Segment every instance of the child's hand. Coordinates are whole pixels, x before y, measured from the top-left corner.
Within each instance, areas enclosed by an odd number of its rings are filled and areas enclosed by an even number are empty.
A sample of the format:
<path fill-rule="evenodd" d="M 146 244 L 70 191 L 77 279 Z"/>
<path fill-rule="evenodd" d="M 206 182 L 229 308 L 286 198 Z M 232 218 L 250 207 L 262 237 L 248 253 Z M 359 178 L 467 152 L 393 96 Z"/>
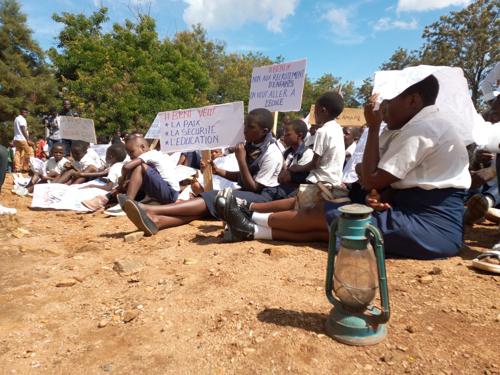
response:
<path fill-rule="evenodd" d="M 382 121 L 381 111 L 380 110 L 376 111 L 374 110 L 377 99 L 379 95 L 377 94 L 373 94 L 365 105 L 364 108 L 364 114 L 368 128 L 370 128 L 379 127 Z"/>
<path fill-rule="evenodd" d="M 235 155 L 237 159 L 237 160 L 241 161 L 245 160 L 246 156 L 246 151 L 243 143 L 239 143 L 235 148 Z"/>
<path fill-rule="evenodd" d="M 383 211 L 388 209 L 392 207 L 387 203 L 385 203 L 381 202 L 380 194 L 374 189 L 372 189 L 370 193 L 370 194 L 367 195 L 366 200 L 367 205 L 376 211 Z"/>

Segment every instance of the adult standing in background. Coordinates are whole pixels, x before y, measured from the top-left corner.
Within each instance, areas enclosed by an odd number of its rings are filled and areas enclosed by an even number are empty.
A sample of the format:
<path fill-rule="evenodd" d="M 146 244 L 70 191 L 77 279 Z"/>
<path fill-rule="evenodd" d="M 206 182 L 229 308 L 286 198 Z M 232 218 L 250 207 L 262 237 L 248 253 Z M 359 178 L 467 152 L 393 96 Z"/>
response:
<path fill-rule="evenodd" d="M 72 106 L 70 100 L 64 98 L 63 103 L 63 107 L 59 113 L 60 116 L 68 116 L 77 117 L 79 116 L 77 112 L 72 109 Z M 69 155 L 70 153 L 72 141 L 68 139 L 61 139 L 61 141 L 64 145 L 65 149 L 65 156 Z"/>
<path fill-rule="evenodd" d="M 13 172 L 25 172 L 29 171 L 29 158 L 34 156 L 33 146 L 33 142 L 29 141 L 29 136 L 27 122 L 27 117 L 29 112 L 26 108 L 22 108 L 19 115 L 15 118 L 14 123 L 14 145 L 16 149 L 14 156 L 13 164 Z"/>
<path fill-rule="evenodd" d="M 1 193 L 1 189 L 5 178 L 5 174 L 7 169 L 8 151 L 4 146 L 0 145 L 0 195 Z M 0 204 L 0 215 L 9 214 L 16 214 L 16 209 L 12 208 L 8 208 Z"/>
<path fill-rule="evenodd" d="M 49 153 L 52 148 L 53 144 L 56 143 L 61 142 L 61 138 L 59 128 L 59 122 L 58 113 L 56 108 L 52 107 L 49 114 L 45 116 L 43 120 L 45 125 L 48 132 L 47 138 Z"/>

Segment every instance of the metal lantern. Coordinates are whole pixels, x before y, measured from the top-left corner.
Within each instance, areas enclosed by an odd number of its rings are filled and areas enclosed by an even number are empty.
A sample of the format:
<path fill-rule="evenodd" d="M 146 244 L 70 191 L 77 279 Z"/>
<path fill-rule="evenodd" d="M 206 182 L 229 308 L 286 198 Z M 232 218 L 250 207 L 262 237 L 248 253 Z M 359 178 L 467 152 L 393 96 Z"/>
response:
<path fill-rule="evenodd" d="M 333 306 L 326 324 L 326 331 L 329 336 L 342 343 L 359 346 L 372 345 L 379 343 L 387 336 L 386 322 L 390 319 L 390 312 L 383 243 L 382 237 L 378 229 L 370 224 L 372 209 L 364 205 L 352 204 L 338 208 L 342 215 L 333 222 L 330 228 L 330 235 L 326 281 L 326 294 L 329 301 Z M 374 307 L 372 303 L 379 288 L 381 308 Z M 375 254 L 372 246 L 371 241 L 375 247 Z"/>

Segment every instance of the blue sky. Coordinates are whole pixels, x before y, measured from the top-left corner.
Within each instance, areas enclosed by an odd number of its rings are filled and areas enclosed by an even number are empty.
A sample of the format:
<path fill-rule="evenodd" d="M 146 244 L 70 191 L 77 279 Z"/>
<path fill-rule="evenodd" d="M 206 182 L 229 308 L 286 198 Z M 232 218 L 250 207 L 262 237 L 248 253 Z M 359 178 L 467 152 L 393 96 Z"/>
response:
<path fill-rule="evenodd" d="M 311 78 L 316 79 L 326 72 L 360 84 L 363 79 L 371 75 L 400 46 L 411 50 L 419 47 L 422 43 L 421 35 L 424 26 L 438 20 L 440 16 L 465 7 L 470 0 L 249 0 L 19 0 L 23 11 L 28 17 L 28 22 L 34 33 L 34 37 L 44 49 L 56 46 L 54 38 L 62 27 L 50 19 L 53 13 L 69 12 L 90 14 L 102 4 L 109 8 L 110 19 L 107 29 L 115 22 L 122 23 L 126 18 L 134 20 L 134 10 L 148 11 L 156 19 L 158 31 L 161 37 L 171 36 L 195 23 L 201 23 L 207 30 L 210 38 L 224 41 L 229 51 L 243 52 L 258 51 L 271 57 L 283 55 L 287 61 L 306 57 L 308 61 L 307 72 Z"/>

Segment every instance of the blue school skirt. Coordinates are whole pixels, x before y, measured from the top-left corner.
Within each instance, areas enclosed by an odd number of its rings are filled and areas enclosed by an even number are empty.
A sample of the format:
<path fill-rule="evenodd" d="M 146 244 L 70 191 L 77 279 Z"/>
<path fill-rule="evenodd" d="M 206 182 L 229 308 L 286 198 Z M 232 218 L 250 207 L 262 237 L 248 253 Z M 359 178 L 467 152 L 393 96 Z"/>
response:
<path fill-rule="evenodd" d="M 392 208 L 381 212 L 372 212 L 372 224 L 378 228 L 383 236 L 386 255 L 418 259 L 430 259 L 443 258 L 457 255 L 463 244 L 463 222 L 465 190 L 452 188 L 427 190 L 416 188 L 395 190 L 391 202 Z M 340 216 L 338 209 L 342 204 L 326 202 L 325 207 L 326 220 L 329 226 L 334 220 Z"/>
<path fill-rule="evenodd" d="M 262 189 L 260 193 L 255 193 L 246 191 L 238 190 L 233 190 L 232 195 L 238 198 L 245 199 L 249 203 L 258 203 L 267 202 L 275 200 L 283 199 L 287 197 L 286 192 L 278 186 L 276 187 L 266 187 Z M 211 190 L 213 191 L 204 192 L 200 194 L 201 197 L 204 201 L 211 216 L 217 219 L 222 219 L 219 218 L 215 209 L 215 200 L 218 190 Z"/>

